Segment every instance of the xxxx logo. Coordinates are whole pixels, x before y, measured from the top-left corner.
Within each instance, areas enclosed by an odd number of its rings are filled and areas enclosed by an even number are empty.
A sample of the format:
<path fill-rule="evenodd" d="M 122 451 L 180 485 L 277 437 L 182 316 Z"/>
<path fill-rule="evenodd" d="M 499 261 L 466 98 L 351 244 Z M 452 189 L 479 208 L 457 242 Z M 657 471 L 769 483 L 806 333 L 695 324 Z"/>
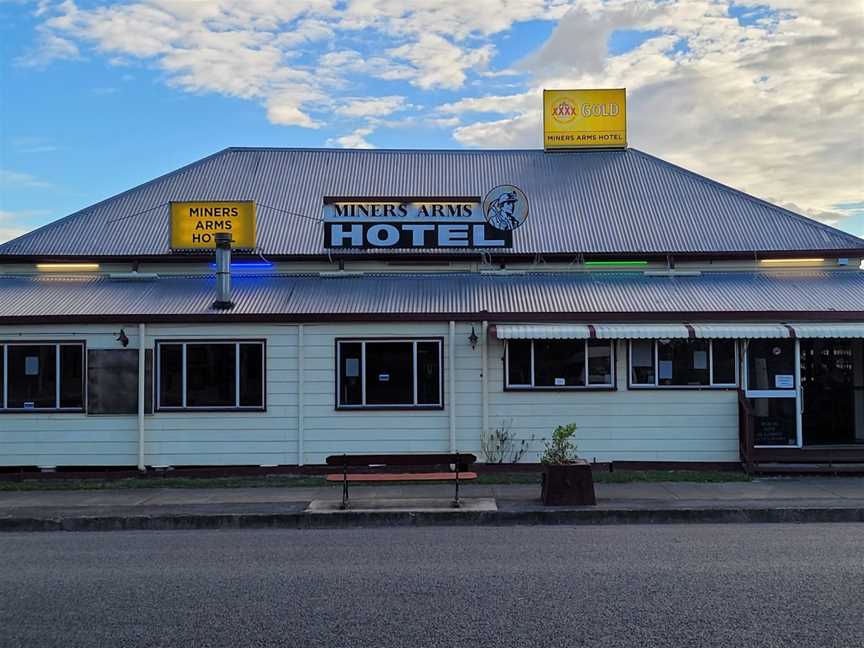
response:
<path fill-rule="evenodd" d="M 577 115 L 577 107 L 570 100 L 565 99 L 552 106 L 552 116 L 558 123 L 568 123 L 574 120 Z"/>

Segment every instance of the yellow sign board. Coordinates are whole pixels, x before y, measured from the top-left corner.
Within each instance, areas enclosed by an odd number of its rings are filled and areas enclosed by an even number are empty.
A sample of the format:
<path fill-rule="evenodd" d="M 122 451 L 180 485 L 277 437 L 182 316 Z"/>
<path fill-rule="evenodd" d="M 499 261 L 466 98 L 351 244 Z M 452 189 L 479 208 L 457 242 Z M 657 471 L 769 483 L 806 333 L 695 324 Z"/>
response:
<path fill-rule="evenodd" d="M 184 250 L 193 249 L 213 249 L 215 245 L 215 234 L 220 233 L 228 233 L 232 235 L 232 247 L 242 249 L 254 249 L 256 245 L 256 222 L 255 203 L 251 201 L 197 201 L 193 202 L 170 202 L 171 228 L 171 248 Z"/>
<path fill-rule="evenodd" d="M 627 146 L 626 119 L 626 89 L 614 89 L 544 90 L 544 149 L 607 148 L 622 148 Z"/>

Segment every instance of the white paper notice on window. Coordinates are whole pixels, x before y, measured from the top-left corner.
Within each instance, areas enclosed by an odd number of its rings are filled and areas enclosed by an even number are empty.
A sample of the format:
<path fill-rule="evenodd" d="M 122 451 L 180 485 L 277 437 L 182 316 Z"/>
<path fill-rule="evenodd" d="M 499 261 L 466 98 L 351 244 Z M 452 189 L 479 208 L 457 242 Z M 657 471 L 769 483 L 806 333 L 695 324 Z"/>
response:
<path fill-rule="evenodd" d="M 566 386 L 566 382 L 565 378 L 559 378 L 555 377 L 554 382 L 555 386 Z"/>
<path fill-rule="evenodd" d="M 345 365 L 346 377 L 353 378 L 359 376 L 359 358 L 347 358 Z"/>
<path fill-rule="evenodd" d="M 695 351 L 693 355 L 693 368 L 698 370 L 702 370 L 707 369 L 708 355 L 706 351 Z"/>
<path fill-rule="evenodd" d="M 390 378 L 390 374 L 388 373 L 382 373 L 378 375 L 379 382 L 389 382 Z"/>
<path fill-rule="evenodd" d="M 775 377 L 775 388 L 780 389 L 789 389 L 794 388 L 794 376 L 785 374 L 776 374 Z"/>
<path fill-rule="evenodd" d="M 668 379 L 672 379 L 673 371 L 673 365 L 672 361 L 660 361 L 658 369 L 659 369 L 659 380 Z"/>
<path fill-rule="evenodd" d="M 26 356 L 25 359 L 25 375 L 32 376 L 38 375 L 39 371 L 39 356 Z"/>

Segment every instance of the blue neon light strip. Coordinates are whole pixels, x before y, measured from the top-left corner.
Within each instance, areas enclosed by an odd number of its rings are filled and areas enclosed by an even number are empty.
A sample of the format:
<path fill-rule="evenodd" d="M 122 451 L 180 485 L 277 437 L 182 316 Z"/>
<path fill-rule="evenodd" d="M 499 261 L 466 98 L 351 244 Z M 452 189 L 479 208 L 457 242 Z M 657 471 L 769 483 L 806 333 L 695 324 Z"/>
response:
<path fill-rule="evenodd" d="M 273 263 L 264 261 L 242 261 L 238 262 L 233 262 L 230 264 L 232 269 L 264 269 L 273 267 Z M 210 268 L 216 270 L 216 263 L 210 263 Z"/>

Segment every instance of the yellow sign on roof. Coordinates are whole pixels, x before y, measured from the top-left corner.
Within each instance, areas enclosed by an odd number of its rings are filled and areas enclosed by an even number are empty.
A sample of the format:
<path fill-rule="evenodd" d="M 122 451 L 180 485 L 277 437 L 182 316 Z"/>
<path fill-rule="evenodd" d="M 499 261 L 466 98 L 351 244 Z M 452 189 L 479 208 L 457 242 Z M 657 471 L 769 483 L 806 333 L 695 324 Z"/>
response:
<path fill-rule="evenodd" d="M 232 235 L 232 247 L 239 249 L 254 249 L 256 245 L 256 223 L 255 204 L 251 201 L 197 201 L 193 202 L 170 202 L 171 230 L 171 248 L 176 250 L 211 249 L 215 248 L 215 234 L 220 233 L 228 233 Z"/>
<path fill-rule="evenodd" d="M 594 89 L 544 90 L 544 149 L 613 148 L 624 148 L 627 144 L 626 119 L 626 89 Z"/>

